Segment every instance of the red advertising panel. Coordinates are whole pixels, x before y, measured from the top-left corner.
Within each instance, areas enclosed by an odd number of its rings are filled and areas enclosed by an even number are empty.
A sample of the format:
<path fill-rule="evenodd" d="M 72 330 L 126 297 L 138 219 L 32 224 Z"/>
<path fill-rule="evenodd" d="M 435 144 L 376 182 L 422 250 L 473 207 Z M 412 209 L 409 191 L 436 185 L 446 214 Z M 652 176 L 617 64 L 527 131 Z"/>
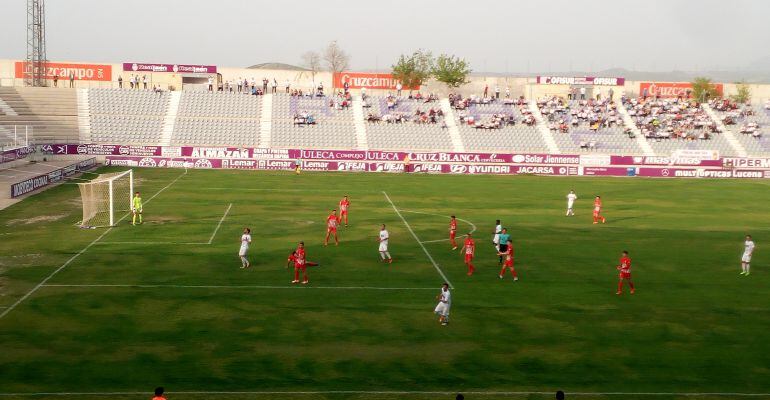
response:
<path fill-rule="evenodd" d="M 64 80 L 69 79 L 70 73 L 74 72 L 75 80 L 102 81 L 111 81 L 112 77 L 112 65 L 85 64 L 48 62 L 46 65 L 45 79 L 51 80 L 53 77 L 58 75 L 59 79 Z M 31 73 L 32 65 L 26 62 L 15 62 L 15 78 L 24 78 L 25 72 Z"/>
<path fill-rule="evenodd" d="M 655 96 L 663 98 L 691 97 L 692 91 L 692 84 L 687 82 L 641 82 L 639 91 L 640 95 L 644 95 L 646 89 L 648 96 Z M 714 85 L 720 96 L 722 96 L 724 87 L 722 83 L 715 83 Z"/>
<path fill-rule="evenodd" d="M 342 88 L 346 81 L 351 89 L 360 89 L 364 87 L 371 89 L 396 90 L 396 86 L 399 81 L 393 78 L 392 74 L 382 73 L 340 72 L 342 73 L 334 73 L 333 78 L 333 86 L 336 88 Z M 419 90 L 419 87 L 414 88 L 410 88 L 405 85 L 403 87 L 404 90 Z"/>

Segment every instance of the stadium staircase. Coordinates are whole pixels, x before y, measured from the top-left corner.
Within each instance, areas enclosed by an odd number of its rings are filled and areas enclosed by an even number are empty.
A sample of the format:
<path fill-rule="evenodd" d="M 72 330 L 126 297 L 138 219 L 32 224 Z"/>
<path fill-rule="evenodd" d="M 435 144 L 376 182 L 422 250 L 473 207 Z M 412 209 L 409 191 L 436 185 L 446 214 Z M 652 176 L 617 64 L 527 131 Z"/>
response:
<path fill-rule="evenodd" d="M 528 104 L 530 110 L 535 118 L 538 128 L 542 136 L 544 141 L 548 147 L 549 152 L 552 154 L 562 154 L 540 111 L 535 100 L 530 100 Z"/>
<path fill-rule="evenodd" d="M 272 141 L 272 124 L 273 102 L 273 95 L 270 93 L 265 93 L 262 97 L 262 105 L 260 118 L 259 137 L 258 143 L 264 148 L 270 148 Z"/>
<path fill-rule="evenodd" d="M 617 101 L 613 101 L 626 127 L 630 128 L 636 139 L 639 146 L 642 150 L 646 156 L 656 156 L 654 151 L 647 141 L 647 139 L 642 135 L 641 131 L 631 117 L 627 110 L 625 106 Z"/>
<path fill-rule="evenodd" d="M 358 97 L 354 97 L 352 101 L 354 124 L 355 128 L 356 136 L 357 149 L 362 150 L 367 150 L 368 148 L 366 124 L 364 117 L 364 113 L 362 100 Z"/>
<path fill-rule="evenodd" d="M 167 111 L 164 118 L 163 126 L 159 145 L 164 146 L 170 146 L 178 113 L 182 92 L 175 91 L 170 93 L 170 99 L 168 105 Z"/>
<path fill-rule="evenodd" d="M 719 130 L 724 138 L 734 150 L 736 155 L 740 157 L 747 157 L 747 152 L 743 145 L 736 139 L 732 131 L 727 128 L 719 117 L 711 107 L 708 103 L 704 103 L 700 106 L 702 106 L 707 115 L 716 123 Z"/>
<path fill-rule="evenodd" d="M 90 116 L 89 93 L 87 89 L 77 89 L 77 114 L 79 133 L 81 142 L 87 143 L 91 143 L 91 129 Z"/>
<path fill-rule="evenodd" d="M 4 105 L 4 111 L 0 113 L 0 128 L 7 130 L 12 130 L 14 126 L 24 127 L 28 126 L 32 127 L 30 138 L 30 143 L 38 143 L 65 142 L 76 143 L 80 141 L 78 122 L 78 111 L 76 93 L 74 89 L 65 88 L 11 87 L 0 87 L 0 99 Z"/>
<path fill-rule="evenodd" d="M 1 112 L 6 115 L 13 116 L 17 116 L 18 114 L 14 111 L 12 107 L 11 107 L 0 98 L 0 112 Z"/>
<path fill-rule="evenodd" d="M 453 151 L 458 152 L 465 152 L 466 150 L 461 137 L 457 124 L 454 113 L 448 98 L 444 98 L 440 100 L 440 105 L 441 109 L 444 114 L 444 119 L 446 123 L 453 147 Z"/>

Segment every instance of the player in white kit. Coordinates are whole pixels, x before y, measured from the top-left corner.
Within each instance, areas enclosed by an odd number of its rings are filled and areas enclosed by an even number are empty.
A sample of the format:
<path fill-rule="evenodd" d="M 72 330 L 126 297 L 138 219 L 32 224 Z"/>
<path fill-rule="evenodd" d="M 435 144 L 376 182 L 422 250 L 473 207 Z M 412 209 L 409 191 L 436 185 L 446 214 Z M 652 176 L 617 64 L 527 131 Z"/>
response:
<path fill-rule="evenodd" d="M 750 264 L 753 253 L 755 246 L 755 244 L 752 239 L 751 235 L 746 235 L 744 245 L 744 252 L 741 259 L 742 272 L 739 274 L 748 276 L 750 273 Z"/>
<path fill-rule="evenodd" d="M 574 216 L 574 211 L 573 209 L 575 200 L 577 199 L 577 195 L 576 195 L 574 190 L 570 190 L 569 194 L 566 196 L 567 200 L 567 209 L 566 216 Z"/>
<path fill-rule="evenodd" d="M 239 252 L 239 256 L 241 260 L 242 264 L 242 268 L 246 268 L 250 267 L 250 263 L 247 258 L 247 254 L 250 244 L 252 240 L 250 233 L 250 228 L 245 228 L 241 237 L 241 246 Z"/>
<path fill-rule="evenodd" d="M 386 229 L 386 225 L 382 223 L 381 229 L 379 233 L 379 251 L 383 262 L 392 263 L 393 260 L 388 250 L 389 233 Z"/>
<path fill-rule="evenodd" d="M 494 246 L 499 253 L 500 248 L 499 247 L 500 241 L 499 236 L 502 231 L 502 227 L 500 219 L 496 220 L 496 225 L 494 229 L 493 242 Z"/>
<path fill-rule="evenodd" d="M 437 298 L 439 302 L 433 311 L 439 316 L 439 322 L 444 326 L 448 324 L 449 313 L 451 306 L 451 295 L 448 283 L 444 283 L 442 286 L 441 291 Z"/>

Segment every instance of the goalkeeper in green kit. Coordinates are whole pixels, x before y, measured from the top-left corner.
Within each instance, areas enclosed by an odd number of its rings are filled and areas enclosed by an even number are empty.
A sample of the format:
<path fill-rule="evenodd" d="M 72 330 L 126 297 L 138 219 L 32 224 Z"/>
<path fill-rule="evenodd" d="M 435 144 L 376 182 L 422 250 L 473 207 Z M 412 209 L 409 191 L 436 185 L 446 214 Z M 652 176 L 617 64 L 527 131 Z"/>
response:
<path fill-rule="evenodd" d="M 133 216 L 132 225 L 136 225 L 137 216 L 138 216 L 140 225 L 143 223 L 142 218 L 142 199 L 139 192 L 136 192 L 132 200 L 132 212 Z"/>

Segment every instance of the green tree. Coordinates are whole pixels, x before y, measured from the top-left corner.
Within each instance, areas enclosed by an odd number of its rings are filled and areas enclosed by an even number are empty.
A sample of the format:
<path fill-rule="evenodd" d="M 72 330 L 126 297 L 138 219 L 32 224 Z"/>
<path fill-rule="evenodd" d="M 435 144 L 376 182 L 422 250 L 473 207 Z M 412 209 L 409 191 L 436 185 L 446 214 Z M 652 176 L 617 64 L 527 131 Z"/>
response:
<path fill-rule="evenodd" d="M 392 65 L 392 74 L 394 78 L 400 81 L 404 86 L 409 88 L 411 93 L 412 89 L 420 86 L 432 76 L 434 61 L 431 53 L 423 50 L 418 50 L 409 55 L 402 54 L 394 65 Z"/>
<path fill-rule="evenodd" d="M 436 80 L 445 84 L 450 88 L 457 88 L 464 84 L 468 83 L 467 78 L 471 71 L 470 65 L 466 60 L 453 56 L 442 54 L 436 60 L 433 69 L 433 75 Z"/>
<path fill-rule="evenodd" d="M 705 102 L 711 99 L 719 97 L 719 94 L 715 86 L 709 78 L 703 77 L 696 77 L 691 84 L 692 86 L 692 97 L 696 100 L 700 102 Z"/>
<path fill-rule="evenodd" d="M 730 96 L 731 99 L 737 103 L 745 104 L 749 102 L 751 98 L 751 90 L 749 86 L 744 82 L 737 82 L 736 85 L 736 94 Z"/>

